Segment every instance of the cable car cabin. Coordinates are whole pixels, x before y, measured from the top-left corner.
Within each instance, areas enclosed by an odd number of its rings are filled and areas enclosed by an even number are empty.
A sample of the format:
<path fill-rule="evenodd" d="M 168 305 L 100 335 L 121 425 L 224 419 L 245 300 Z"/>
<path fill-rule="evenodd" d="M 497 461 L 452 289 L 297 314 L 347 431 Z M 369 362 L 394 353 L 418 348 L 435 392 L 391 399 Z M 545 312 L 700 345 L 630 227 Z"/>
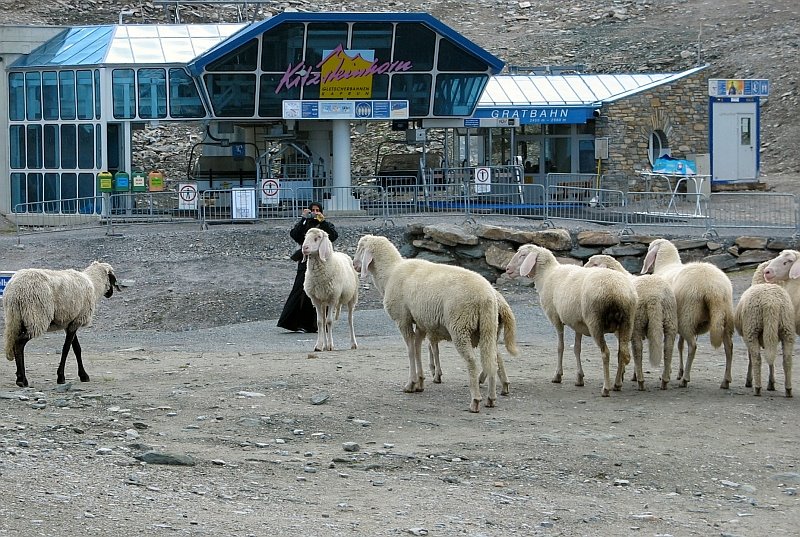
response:
<path fill-rule="evenodd" d="M 257 188 L 256 183 L 256 163 L 252 157 L 212 156 L 201 155 L 197 159 L 189 179 L 196 182 L 198 192 L 202 193 L 210 191 L 203 195 L 203 199 L 214 200 L 214 205 L 218 207 L 230 207 L 230 193 L 221 191 L 226 191 L 232 188 L 243 187 Z"/>

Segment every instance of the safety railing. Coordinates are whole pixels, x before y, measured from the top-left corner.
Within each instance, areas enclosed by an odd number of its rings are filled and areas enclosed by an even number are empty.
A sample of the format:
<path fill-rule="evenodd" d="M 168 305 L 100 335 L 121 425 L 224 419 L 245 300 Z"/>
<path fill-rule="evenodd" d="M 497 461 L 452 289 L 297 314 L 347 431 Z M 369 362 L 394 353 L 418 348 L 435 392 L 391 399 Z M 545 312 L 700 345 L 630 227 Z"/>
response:
<path fill-rule="evenodd" d="M 710 231 L 718 234 L 719 230 L 746 232 L 756 229 L 777 230 L 793 234 L 797 233 L 798 225 L 798 216 L 797 201 L 794 195 L 786 193 L 778 193 L 762 192 L 756 193 L 726 192 L 724 193 L 711 193 L 708 205 Z"/>

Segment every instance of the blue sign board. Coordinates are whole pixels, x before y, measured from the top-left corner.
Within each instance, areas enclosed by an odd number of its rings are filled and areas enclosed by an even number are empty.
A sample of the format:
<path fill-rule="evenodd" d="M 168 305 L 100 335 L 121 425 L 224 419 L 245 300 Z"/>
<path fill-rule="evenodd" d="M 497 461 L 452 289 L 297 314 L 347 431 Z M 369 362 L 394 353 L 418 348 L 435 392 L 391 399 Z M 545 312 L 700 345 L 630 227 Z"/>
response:
<path fill-rule="evenodd" d="M 708 81 L 709 89 L 709 96 L 715 97 L 732 96 L 755 97 L 765 97 L 769 95 L 769 79 L 711 79 Z"/>
<path fill-rule="evenodd" d="M 518 124 L 582 124 L 592 117 L 595 109 L 591 107 L 508 107 L 476 108 L 471 118 L 498 119 L 516 119 Z"/>
<path fill-rule="evenodd" d="M 6 272 L 0 272 L 0 297 L 3 296 L 5 288 L 8 283 L 15 273 L 15 272 L 11 271 Z"/>
<path fill-rule="evenodd" d="M 284 100 L 283 105 L 283 119 L 340 119 L 373 120 L 409 119 L 409 104 L 407 100 L 359 100 L 355 101 L 343 100 Z"/>

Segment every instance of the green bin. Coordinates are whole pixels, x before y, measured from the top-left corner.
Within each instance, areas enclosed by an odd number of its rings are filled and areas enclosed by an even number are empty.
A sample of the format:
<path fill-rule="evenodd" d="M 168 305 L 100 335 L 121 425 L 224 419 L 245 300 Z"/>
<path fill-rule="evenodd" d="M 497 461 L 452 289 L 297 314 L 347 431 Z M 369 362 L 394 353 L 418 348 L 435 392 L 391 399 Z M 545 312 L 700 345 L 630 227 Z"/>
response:
<path fill-rule="evenodd" d="M 145 173 L 141 171 L 134 171 L 131 177 L 131 186 L 133 192 L 146 192 L 148 187 L 147 186 L 147 179 Z"/>

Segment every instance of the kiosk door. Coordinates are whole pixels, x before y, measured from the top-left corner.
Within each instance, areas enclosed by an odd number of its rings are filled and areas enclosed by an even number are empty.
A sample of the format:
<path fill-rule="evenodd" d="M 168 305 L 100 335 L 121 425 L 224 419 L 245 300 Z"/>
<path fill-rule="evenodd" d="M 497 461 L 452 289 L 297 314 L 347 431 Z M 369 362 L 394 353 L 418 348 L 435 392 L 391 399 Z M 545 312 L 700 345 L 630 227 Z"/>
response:
<path fill-rule="evenodd" d="M 724 180 L 755 181 L 758 175 L 757 164 L 757 147 L 758 140 L 756 118 L 756 103 L 748 102 L 738 103 L 714 103 L 713 132 L 713 180 Z"/>

